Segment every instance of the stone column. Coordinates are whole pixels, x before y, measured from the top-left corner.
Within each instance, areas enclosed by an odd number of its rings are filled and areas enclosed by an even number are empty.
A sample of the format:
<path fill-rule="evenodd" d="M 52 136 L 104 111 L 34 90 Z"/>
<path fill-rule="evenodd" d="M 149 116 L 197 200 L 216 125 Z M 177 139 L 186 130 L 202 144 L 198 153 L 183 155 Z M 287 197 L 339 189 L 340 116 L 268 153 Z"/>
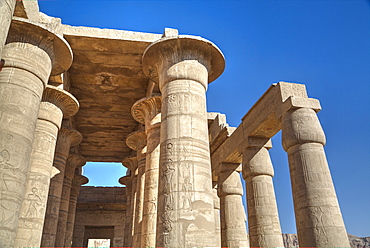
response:
<path fill-rule="evenodd" d="M 145 74 L 151 77 L 153 81 L 158 82 L 162 95 L 162 111 L 160 149 L 160 171 L 158 205 L 158 216 L 156 246 L 161 247 L 185 247 L 214 246 L 216 242 L 213 203 L 211 170 L 209 148 L 208 129 L 205 93 L 209 82 L 215 80 L 222 72 L 224 68 L 224 59 L 222 54 L 214 44 L 202 38 L 193 36 L 180 36 L 166 28 L 165 37 L 151 44 L 146 50 L 143 56 L 143 69 Z"/>
<path fill-rule="evenodd" d="M 30 162 L 30 167 L 28 173 L 28 177 L 24 199 L 22 205 L 18 226 L 16 238 L 15 247 L 39 247 L 40 245 L 45 214 L 53 161 L 56 142 L 58 131 L 61 125 L 62 117 L 69 117 L 74 115 L 77 111 L 79 107 L 77 100 L 69 93 L 61 89 L 51 86 L 47 86 L 42 98 L 38 118 L 36 125 L 35 136 Z"/>
<path fill-rule="evenodd" d="M 213 182 L 213 185 L 215 185 L 213 189 L 214 208 L 215 221 L 216 233 L 215 232 L 216 240 L 216 247 L 221 247 L 221 224 L 220 217 L 221 219 L 220 210 L 220 198 L 218 197 L 217 190 L 217 182 Z"/>
<path fill-rule="evenodd" d="M 306 103 L 311 103 L 311 99 L 303 99 L 305 104 L 298 104 L 298 107 L 293 106 L 288 100 L 285 102 L 288 110 L 283 114 L 282 123 L 282 136 L 283 146 L 288 155 L 292 188 L 296 222 L 299 243 L 301 247 L 350 247 L 349 243 L 334 187 L 323 147 L 326 141 L 325 135 L 319 121 L 315 111 Z"/>
<path fill-rule="evenodd" d="M 67 223 L 69 206 L 72 184 L 75 173 L 76 168 L 79 168 L 85 165 L 86 161 L 84 157 L 76 153 L 70 153 L 67 160 L 66 165 L 64 176 L 62 191 L 59 210 L 57 229 L 55 244 L 56 247 L 64 247 L 65 238 Z"/>
<path fill-rule="evenodd" d="M 0 73 L 0 194 L 0 247 L 13 247 L 22 203 L 25 191 L 29 162 L 32 149 L 36 125 L 42 94 L 46 86 L 50 73 L 60 73 L 69 67 L 72 55 L 69 47 L 65 41 L 51 32 L 33 23 L 15 18 L 12 22 L 7 39 L 7 43 L 4 47 L 2 57 L 5 61 L 4 67 Z"/>
<path fill-rule="evenodd" d="M 132 246 L 132 215 L 131 217 L 132 212 L 132 208 L 131 204 L 132 200 L 131 201 L 132 195 L 132 177 L 128 175 L 124 176 L 119 179 L 120 184 L 125 185 L 126 187 L 126 192 L 127 206 L 126 213 L 125 226 L 124 231 L 125 229 L 124 240 L 124 246 L 127 247 Z"/>
<path fill-rule="evenodd" d="M 82 140 L 82 135 L 77 131 L 73 129 L 66 128 L 62 126 L 59 132 L 57 142 L 55 155 L 53 165 L 59 172 L 51 180 L 49 190 L 47 206 L 42 238 L 41 247 L 54 247 L 58 223 L 59 209 L 62 195 L 62 191 L 65 171 L 66 163 L 69 153 L 71 146 L 75 146 L 79 144 Z"/>
<path fill-rule="evenodd" d="M 65 241 L 65 247 L 71 247 L 72 244 L 74 227 L 76 210 L 76 206 L 79 193 L 80 186 L 88 183 L 88 178 L 79 174 L 75 174 L 73 180 L 72 185 L 69 202 L 68 215 L 66 228 Z"/>
<path fill-rule="evenodd" d="M 240 247 L 249 247 L 248 236 L 246 232 L 246 220 L 244 207 L 242 202 L 243 190 L 239 173 L 240 171 L 239 164 L 230 164 L 222 163 L 222 170 L 219 174 L 218 179 L 218 195 L 220 199 L 221 225 L 221 246 L 233 248 Z"/>
<path fill-rule="evenodd" d="M 247 147 L 243 152 L 243 177 L 246 182 L 248 217 L 249 234 L 250 244 L 251 247 L 264 247 L 268 248 L 277 247 L 284 247 L 282 236 L 275 195 L 272 178 L 274 175 L 274 171 L 268 150 L 272 147 L 271 141 L 268 139 L 262 139 L 249 137 L 247 141 L 248 143 Z"/>
<path fill-rule="evenodd" d="M 157 209 L 158 186 L 159 166 L 160 140 L 161 102 L 161 98 L 160 94 L 155 94 L 139 100 L 132 106 L 132 114 L 134 119 L 141 123 L 145 124 L 145 132 L 147 136 L 147 145 L 146 158 L 145 173 L 144 196 L 141 239 L 142 240 L 141 247 L 155 247 L 156 237 Z"/>
<path fill-rule="evenodd" d="M 130 170 L 130 180 L 131 184 L 130 201 L 130 211 L 128 214 L 128 219 L 129 223 L 127 224 L 128 226 L 125 230 L 127 237 L 125 241 L 125 246 L 133 246 L 133 242 L 134 228 L 135 220 L 134 215 L 135 217 L 136 204 L 137 173 L 137 168 L 138 164 L 137 157 L 126 157 L 122 162 L 122 164 Z"/>
<path fill-rule="evenodd" d="M 133 216 L 134 220 L 133 231 L 134 229 L 133 243 L 133 247 L 141 247 L 141 232 L 143 209 L 144 186 L 145 180 L 145 175 L 146 153 L 146 142 L 147 138 L 144 131 L 137 131 L 132 133 L 127 137 L 126 142 L 129 148 L 134 149 L 137 153 L 137 158 L 138 164 L 137 169 L 136 200 L 135 213 Z"/>
<path fill-rule="evenodd" d="M 2 52 L 8 33 L 13 14 L 14 14 L 15 4 L 16 6 L 16 0 L 3 0 L 1 1 L 0 2 L 0 59 L 2 59 Z"/>

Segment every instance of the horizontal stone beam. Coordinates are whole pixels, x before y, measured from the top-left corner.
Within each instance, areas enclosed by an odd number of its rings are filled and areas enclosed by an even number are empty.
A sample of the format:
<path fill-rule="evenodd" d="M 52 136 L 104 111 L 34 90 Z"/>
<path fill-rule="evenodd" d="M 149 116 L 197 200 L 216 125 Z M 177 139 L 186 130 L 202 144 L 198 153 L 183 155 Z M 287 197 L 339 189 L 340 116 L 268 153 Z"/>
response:
<path fill-rule="evenodd" d="M 248 143 L 248 137 L 255 137 L 269 139 L 274 136 L 277 132 L 281 130 L 281 116 L 287 109 L 298 105 L 295 107 L 309 106 L 317 111 L 321 109 L 319 101 L 315 99 L 308 98 L 305 85 L 285 82 L 281 82 L 271 85 L 269 88 L 253 106 L 242 119 L 242 123 L 232 132 L 232 134 L 225 138 L 224 142 L 217 147 L 215 151 L 212 152 L 211 157 L 213 174 L 216 175 L 221 171 L 221 163 L 242 163 L 242 158 L 241 151 Z"/>

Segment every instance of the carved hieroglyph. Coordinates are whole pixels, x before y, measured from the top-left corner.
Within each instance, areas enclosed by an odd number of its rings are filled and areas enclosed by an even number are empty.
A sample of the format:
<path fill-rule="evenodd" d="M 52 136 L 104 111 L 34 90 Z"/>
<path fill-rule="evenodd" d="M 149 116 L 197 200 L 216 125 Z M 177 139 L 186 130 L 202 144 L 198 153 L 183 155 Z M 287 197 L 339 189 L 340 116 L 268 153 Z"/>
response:
<path fill-rule="evenodd" d="M 323 147 L 326 141 L 325 135 L 315 112 L 313 109 L 307 107 L 295 108 L 294 107 L 283 114 L 282 127 L 283 132 L 282 135 L 283 147 L 287 151 L 288 155 L 296 221 L 299 243 L 301 247 L 350 247 L 344 224 L 335 192 Z"/>
<path fill-rule="evenodd" d="M 221 226 L 221 246 L 233 248 L 240 247 L 249 247 L 249 243 L 248 236 L 246 232 L 246 217 L 244 207 L 242 202 L 243 190 L 239 173 L 240 171 L 239 164 L 229 164 L 223 163 L 223 168 L 218 177 L 218 195 L 220 198 Z"/>
<path fill-rule="evenodd" d="M 135 214 L 133 215 L 134 221 L 133 229 L 134 233 L 133 238 L 133 247 L 140 247 L 141 243 L 141 231 L 143 208 L 144 187 L 145 179 L 145 175 L 146 153 L 146 145 L 147 139 L 146 135 L 144 131 L 137 131 L 132 133 L 127 137 L 126 142 L 129 147 L 137 152 L 137 159 L 138 163 L 137 165 L 136 188 L 136 199 Z"/>
<path fill-rule="evenodd" d="M 27 174 L 34 137 L 36 124 L 42 93 L 47 83 L 50 73 L 61 73 L 70 66 L 72 54 L 68 45 L 63 39 L 36 24 L 16 17 L 12 22 L 2 56 L 5 61 L 4 67 L 0 73 L 0 197 L 0 247 L 13 247 L 21 206 L 25 191 Z M 60 64 L 58 55 L 65 61 Z"/>
<path fill-rule="evenodd" d="M 223 55 L 214 44 L 198 37 L 188 36 L 178 36 L 172 34 L 151 44 L 146 50 L 143 56 L 143 69 L 146 74 L 159 84 L 162 95 L 162 110 L 160 156 L 160 163 L 157 228 L 156 247 L 173 247 L 216 246 L 213 204 L 211 171 L 208 136 L 208 129 L 206 109 L 205 94 L 209 81 L 212 81 L 222 73 L 224 66 Z"/>
<path fill-rule="evenodd" d="M 62 117 L 68 117 L 73 115 L 77 112 L 79 105 L 76 99 L 69 93 L 61 89 L 48 85 L 44 92 L 41 103 L 35 132 L 35 137 L 32 150 L 27 184 L 19 220 L 16 238 L 15 247 L 36 247 L 40 246 L 48 193 L 56 142 L 58 131 L 61 125 Z"/>
<path fill-rule="evenodd" d="M 55 242 L 55 246 L 60 247 L 64 247 L 65 237 L 67 224 L 68 214 L 69 205 L 72 186 L 72 182 L 74 177 L 76 168 L 79 168 L 85 165 L 86 161 L 84 157 L 76 153 L 70 153 L 67 160 L 65 169 L 63 185 L 61 199 L 59 208 L 59 212 L 57 230 Z"/>
<path fill-rule="evenodd" d="M 77 131 L 73 129 L 63 127 L 59 130 L 57 142 L 54 160 L 52 165 L 60 172 L 51 179 L 48 197 L 47 207 L 46 212 L 41 245 L 47 247 L 51 247 L 55 246 L 55 241 L 58 223 L 59 210 L 62 194 L 63 185 L 65 170 L 66 163 L 69 153 L 71 146 L 75 146 L 79 144 L 82 140 L 82 135 Z"/>
<path fill-rule="evenodd" d="M 141 247 L 155 247 L 156 235 L 157 209 L 158 186 L 159 166 L 159 154 L 160 150 L 159 145 L 160 138 L 161 104 L 161 98 L 160 94 L 155 94 L 137 101 L 132 108 L 132 116 L 139 122 L 145 124 L 145 130 L 147 137 L 146 166 L 145 164 L 145 178 L 143 202 L 143 214 L 141 228 L 142 229 L 141 236 Z"/>
<path fill-rule="evenodd" d="M 264 247 L 268 248 L 284 246 L 282 236 L 275 195 L 272 178 L 275 175 L 269 153 L 267 149 L 272 147 L 270 139 L 262 139 L 249 137 L 247 147 L 243 153 L 243 176 L 246 182 L 249 235 L 251 247 Z"/>

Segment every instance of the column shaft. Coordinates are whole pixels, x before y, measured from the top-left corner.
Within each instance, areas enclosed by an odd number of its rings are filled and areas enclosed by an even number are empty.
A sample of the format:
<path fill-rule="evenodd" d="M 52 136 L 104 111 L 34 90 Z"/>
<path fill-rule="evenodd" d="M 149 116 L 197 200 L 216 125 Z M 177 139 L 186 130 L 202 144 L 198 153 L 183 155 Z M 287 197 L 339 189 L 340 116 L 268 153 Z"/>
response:
<path fill-rule="evenodd" d="M 249 247 L 249 243 L 248 236 L 246 232 L 246 227 L 245 223 L 246 221 L 244 208 L 242 202 L 243 190 L 240 178 L 239 172 L 232 170 L 224 170 L 219 173 L 218 194 L 220 198 L 221 227 L 221 247 L 234 247 L 232 248 L 240 247 Z"/>
<path fill-rule="evenodd" d="M 215 79 L 223 70 L 224 61 L 221 53 L 211 42 L 191 36 L 173 36 L 164 38 L 149 46 L 143 56 L 143 71 L 154 80 L 158 82 L 162 94 L 160 162 L 157 229 L 156 246 L 173 247 L 212 246 L 216 245 L 211 170 L 209 148 L 208 129 L 205 94 L 209 80 Z M 222 68 L 215 68 L 213 62 L 217 63 Z"/>
<path fill-rule="evenodd" d="M 137 173 L 137 169 L 135 169 L 132 176 L 132 190 L 131 209 L 131 215 L 130 213 L 131 219 L 131 230 L 129 230 L 129 245 L 134 246 L 134 239 L 135 221 L 136 220 L 135 218 L 137 207 L 137 177 L 138 179 Z"/>
<path fill-rule="evenodd" d="M 136 247 L 141 247 L 141 240 L 142 242 L 141 235 L 142 220 L 143 214 L 143 206 L 145 175 L 145 171 L 146 157 L 142 150 L 138 150 L 137 152 L 138 166 L 137 185 L 136 190 L 136 204 L 135 217 L 134 215 L 135 221 L 134 231 L 133 246 Z"/>
<path fill-rule="evenodd" d="M 66 163 L 71 145 L 75 145 L 79 144 L 82 140 L 82 136 L 77 131 L 70 129 L 62 127 L 59 132 L 57 142 L 55 155 L 53 165 L 59 172 L 51 179 L 48 197 L 47 207 L 46 212 L 41 245 L 43 247 L 51 247 L 55 246 L 55 240 L 57 231 L 59 211 L 62 194 L 62 192 Z"/>
<path fill-rule="evenodd" d="M 131 110 L 134 119 L 141 123 L 145 124 L 145 130 L 147 137 L 146 165 L 145 166 L 145 178 L 143 202 L 143 213 L 141 229 L 141 240 L 142 238 L 141 247 L 155 247 L 156 237 L 157 209 L 159 162 L 159 154 L 160 150 L 159 146 L 160 138 L 160 125 L 161 117 L 160 113 L 161 109 L 161 98 L 160 94 L 152 94 L 152 95 L 141 99 L 134 103 Z"/>
<path fill-rule="evenodd" d="M 282 236 L 275 195 L 272 178 L 274 173 L 268 150 L 264 145 L 267 140 L 260 140 L 261 145 L 249 146 L 243 153 L 243 176 L 246 182 L 248 216 L 248 220 L 250 244 L 251 247 L 284 247 Z M 257 138 L 254 142 L 258 142 Z"/>
<path fill-rule="evenodd" d="M 145 174 L 145 181 L 143 214 L 142 235 L 143 243 L 142 247 L 155 247 L 157 222 L 157 209 L 158 187 L 159 165 L 159 157 L 160 149 L 159 145 L 160 133 L 160 126 L 156 127 L 158 128 L 154 128 L 147 134 L 148 140 L 146 163 Z"/>
<path fill-rule="evenodd" d="M 314 110 L 309 108 L 292 108 L 283 115 L 283 147 L 287 151 L 288 155 L 293 196 L 296 221 L 299 243 L 303 247 L 350 247 L 336 195 L 323 147 L 325 143 L 325 135 L 316 114 Z"/>
<path fill-rule="evenodd" d="M 125 220 L 124 231 L 124 238 L 123 242 L 125 247 L 132 246 L 130 238 L 132 229 L 131 226 L 132 220 L 131 222 L 132 217 L 131 215 L 132 211 L 131 209 L 131 205 L 132 199 L 131 201 L 132 195 L 132 180 L 131 176 L 129 176 L 131 173 L 125 176 L 120 178 L 119 181 L 121 184 L 126 186 L 126 194 L 127 204 Z"/>
<path fill-rule="evenodd" d="M 215 232 L 216 238 L 216 245 L 217 247 L 221 247 L 221 221 L 220 204 L 220 200 L 217 193 L 217 181 L 212 184 L 216 184 L 213 189 L 214 205 L 215 224 L 216 228 L 216 234 Z"/>
<path fill-rule="evenodd" d="M 60 247 L 65 247 L 65 237 L 67 225 L 67 221 L 69 213 L 69 206 L 73 179 L 75 172 L 76 167 L 80 167 L 84 165 L 86 161 L 83 157 L 75 153 L 71 153 L 67 160 L 65 172 L 64 176 L 63 185 L 60 203 L 59 210 L 57 229 L 56 237 L 55 242 L 55 246 Z"/>
<path fill-rule="evenodd" d="M 136 179 L 135 196 L 135 210 L 134 208 L 135 213 L 132 215 L 134 220 L 133 225 L 133 247 L 140 247 L 141 241 L 141 230 L 143 207 L 144 187 L 145 179 L 145 175 L 146 153 L 146 143 L 147 139 L 146 135 L 144 131 L 137 131 L 132 133 L 127 137 L 126 142 L 128 146 L 132 149 L 136 151 L 137 155 L 137 176 L 135 175 Z"/>
<path fill-rule="evenodd" d="M 75 174 L 73 180 L 70 197 L 69 202 L 68 215 L 66 227 L 65 242 L 65 247 L 71 247 L 72 245 L 74 227 L 76 210 L 77 201 L 79 193 L 80 186 L 87 183 L 88 179 L 85 177 L 81 175 L 77 174 Z"/>

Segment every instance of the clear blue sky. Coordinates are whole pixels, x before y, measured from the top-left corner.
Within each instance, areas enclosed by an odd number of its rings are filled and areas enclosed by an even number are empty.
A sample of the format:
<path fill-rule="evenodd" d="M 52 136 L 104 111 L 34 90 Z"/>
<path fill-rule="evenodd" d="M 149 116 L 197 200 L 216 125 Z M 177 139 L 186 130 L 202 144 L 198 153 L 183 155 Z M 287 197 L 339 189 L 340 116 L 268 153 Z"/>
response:
<path fill-rule="evenodd" d="M 320 100 L 323 108 L 319 116 L 327 136 L 326 152 L 348 233 L 359 236 L 370 236 L 370 96 L 370 10 L 369 1 L 357 0 L 340 1 L 336 0 L 273 1 L 253 0 L 155 1 L 80 1 L 54 0 L 52 1 L 39 1 L 40 10 L 51 16 L 60 17 L 64 24 L 128 30 L 145 32 L 162 33 L 165 27 L 177 28 L 181 34 L 190 34 L 199 35 L 213 41 L 223 52 L 226 58 L 226 69 L 222 76 L 210 85 L 208 92 L 208 111 L 226 113 L 230 126 L 238 126 L 242 117 L 272 83 L 280 81 L 296 82 L 306 84 L 309 96 Z M 296 233 L 286 153 L 282 150 L 280 136 L 273 138 L 274 146 L 271 152 L 275 170 L 275 187 L 283 233 Z M 89 165 L 84 169 L 93 184 L 102 185 L 113 185 L 103 181 L 104 173 L 109 166 L 101 167 L 103 171 L 89 170 Z M 114 184 L 123 173 L 116 165 Z M 96 174 L 98 181 L 93 182 Z"/>

